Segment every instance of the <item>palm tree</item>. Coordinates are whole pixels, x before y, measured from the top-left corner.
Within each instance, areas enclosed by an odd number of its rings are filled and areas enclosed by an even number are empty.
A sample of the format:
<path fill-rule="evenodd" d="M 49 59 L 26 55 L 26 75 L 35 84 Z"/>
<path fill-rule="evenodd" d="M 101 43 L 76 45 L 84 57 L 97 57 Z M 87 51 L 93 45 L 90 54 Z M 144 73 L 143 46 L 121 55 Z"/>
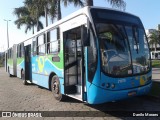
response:
<path fill-rule="evenodd" d="M 71 3 L 73 3 L 75 7 L 80 6 L 80 7 L 84 7 L 84 2 L 83 4 L 82 0 L 55 0 L 54 5 L 55 3 L 55 10 L 57 13 L 57 20 L 60 20 L 62 17 L 61 8 L 61 4 L 62 2 L 65 7 L 66 7 Z"/>
<path fill-rule="evenodd" d="M 149 44 L 151 51 L 154 47 L 153 44 L 154 46 L 154 41 L 149 39 Z M 149 38 L 149 37 L 148 36 L 148 38 Z"/>
<path fill-rule="evenodd" d="M 60 20 L 62 18 L 61 7 L 61 1 L 63 3 L 66 8 L 68 5 L 68 4 L 73 3 L 75 7 L 76 6 L 80 6 L 83 7 L 84 5 L 82 1 L 80 0 L 54 0 L 54 4 L 53 2 L 54 6 L 53 4 L 51 10 L 50 8 L 51 12 L 50 10 L 50 14 L 52 17 L 52 23 L 53 21 L 53 20 L 56 16 L 54 15 L 58 15 L 57 16 L 57 20 Z M 61 29 L 57 28 L 57 35 L 59 39 L 60 34 L 60 30 Z M 52 12 L 53 10 L 54 12 L 55 13 Z"/>
<path fill-rule="evenodd" d="M 30 13 L 30 16 L 37 21 L 37 31 L 41 30 L 40 29 L 39 22 L 40 17 L 43 16 L 44 17 L 45 16 L 44 7 L 46 4 L 46 0 L 25 0 L 24 3 L 24 4 L 27 8 Z"/>
<path fill-rule="evenodd" d="M 83 7 L 84 5 L 84 1 L 86 4 L 86 6 L 93 6 L 94 4 L 93 5 L 93 0 L 53 0 L 55 1 L 54 6 L 55 4 L 55 9 L 53 10 L 57 11 L 57 20 L 60 20 L 62 18 L 61 9 L 61 1 L 63 3 L 65 7 L 67 7 L 69 3 L 73 3 L 75 7 L 76 6 L 77 7 L 78 6 Z M 114 7 L 115 7 L 125 10 L 126 2 L 125 4 L 124 0 L 106 0 Z"/>
<path fill-rule="evenodd" d="M 125 4 L 124 0 L 106 0 L 114 7 L 119 8 L 125 10 L 126 2 Z M 93 0 L 85 0 L 86 4 L 86 6 L 93 6 L 94 5 Z"/>
<path fill-rule="evenodd" d="M 52 24 L 57 15 L 57 4 L 56 0 L 51 0 L 54 2 L 49 2 L 48 5 L 48 9 L 46 9 L 46 13 L 51 17 Z"/>
<path fill-rule="evenodd" d="M 18 29 L 22 28 L 20 27 L 24 25 L 26 26 L 25 31 L 26 34 L 27 32 L 27 31 L 32 29 L 32 33 L 34 34 L 34 27 L 37 26 L 37 22 L 36 19 L 35 19 L 32 17 L 30 12 L 27 7 L 18 7 L 20 8 L 15 8 L 13 14 L 17 16 L 18 19 L 15 21 L 15 25 L 16 24 Z M 43 28 L 43 24 L 39 21 L 38 20 L 39 27 L 42 29 Z"/>
<path fill-rule="evenodd" d="M 46 26 L 48 26 L 48 14 L 51 18 L 52 24 L 54 20 L 58 14 L 56 13 L 58 13 L 57 10 L 57 4 L 59 0 L 25 0 L 25 2 L 24 2 L 28 7 L 32 13 L 33 16 L 42 17 L 40 16 L 45 17 Z"/>
<path fill-rule="evenodd" d="M 154 44 L 155 46 L 155 52 L 157 49 L 157 45 L 159 44 L 160 38 L 160 36 L 156 33 L 158 32 L 154 33 L 156 32 L 152 32 L 150 36 L 148 37 L 149 39 L 149 44 L 152 45 L 152 49 Z"/>
<path fill-rule="evenodd" d="M 86 3 L 86 5 L 91 6 L 93 5 L 93 0 L 24 0 L 24 9 L 23 7 L 15 9 L 14 15 L 15 13 L 19 19 L 20 18 L 21 18 L 14 23 L 17 24 L 17 27 L 20 28 L 20 26 L 25 24 L 25 21 L 27 25 L 25 30 L 27 33 L 28 29 L 31 29 L 31 25 L 32 26 L 37 26 L 37 31 L 39 31 L 41 27 L 42 29 L 42 24 L 39 20 L 39 19 L 42 15 L 44 17 L 45 15 L 46 22 L 46 26 L 48 26 L 48 15 L 52 16 L 51 17 L 52 23 L 54 19 L 56 16 L 58 21 L 59 20 L 62 18 L 61 9 L 61 3 L 63 3 L 66 8 L 69 5 L 67 4 L 73 3 L 75 7 L 76 6 L 80 6 L 83 7 L 84 5 L 83 1 L 87 2 Z M 120 8 L 120 7 L 124 8 L 125 6 L 125 2 L 122 0 L 107 0 L 111 5 L 115 6 Z M 38 25 L 35 25 L 36 24 Z M 32 27 L 33 28 L 35 27 Z M 34 29 L 33 30 L 34 32 Z"/>
<path fill-rule="evenodd" d="M 160 47 L 160 30 L 158 29 L 157 33 L 158 31 L 158 43 Z"/>

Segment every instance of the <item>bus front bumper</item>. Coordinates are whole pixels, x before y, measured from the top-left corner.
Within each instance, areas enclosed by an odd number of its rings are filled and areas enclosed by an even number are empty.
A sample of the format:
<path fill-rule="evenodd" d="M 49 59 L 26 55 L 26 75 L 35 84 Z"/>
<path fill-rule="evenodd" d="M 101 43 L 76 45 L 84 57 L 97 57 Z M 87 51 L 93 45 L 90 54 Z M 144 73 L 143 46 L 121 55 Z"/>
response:
<path fill-rule="evenodd" d="M 123 90 L 119 90 L 113 91 L 115 90 L 109 90 L 103 89 L 92 84 L 89 88 L 87 94 L 87 102 L 90 104 L 99 104 L 112 101 L 115 101 L 131 97 L 136 96 L 144 95 L 148 93 L 150 90 L 152 86 L 152 82 L 144 86 L 137 87 L 137 88 Z"/>

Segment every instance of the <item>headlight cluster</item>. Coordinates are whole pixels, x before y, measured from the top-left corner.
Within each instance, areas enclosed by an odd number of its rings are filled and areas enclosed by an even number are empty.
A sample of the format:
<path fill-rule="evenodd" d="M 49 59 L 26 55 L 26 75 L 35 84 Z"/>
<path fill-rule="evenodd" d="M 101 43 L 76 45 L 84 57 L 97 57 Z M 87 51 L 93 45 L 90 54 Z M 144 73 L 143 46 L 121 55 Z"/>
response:
<path fill-rule="evenodd" d="M 114 89 L 115 88 L 115 84 L 113 83 L 105 83 L 107 84 L 103 83 L 102 84 L 103 87 L 110 88 Z"/>

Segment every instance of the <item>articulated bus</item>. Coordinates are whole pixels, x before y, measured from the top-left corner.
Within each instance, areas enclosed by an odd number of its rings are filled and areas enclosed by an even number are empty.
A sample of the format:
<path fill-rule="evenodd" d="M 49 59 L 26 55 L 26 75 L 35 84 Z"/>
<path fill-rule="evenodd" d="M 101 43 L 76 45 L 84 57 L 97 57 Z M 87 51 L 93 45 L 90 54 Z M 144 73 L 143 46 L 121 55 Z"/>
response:
<path fill-rule="evenodd" d="M 16 53 L 15 55 L 17 48 L 16 50 L 17 46 L 16 44 L 14 45 L 12 46 L 14 47 L 9 48 L 5 53 L 5 64 L 6 70 L 11 78 L 12 75 L 17 76 L 17 70 L 16 72 L 17 68 L 17 64 L 16 61 L 17 63 L 17 58 Z"/>
<path fill-rule="evenodd" d="M 8 59 L 7 57 L 6 69 L 10 75 L 14 75 L 22 79 L 24 84 L 32 83 L 51 90 L 55 98 L 60 101 L 65 99 L 63 98 L 67 96 L 92 104 L 98 104 L 127 98 L 135 96 L 143 95 L 148 93 L 152 84 L 151 61 L 147 38 L 141 20 L 136 16 L 128 13 L 105 8 L 95 7 L 85 7 L 38 32 L 19 44 L 15 45 L 6 52 Z"/>

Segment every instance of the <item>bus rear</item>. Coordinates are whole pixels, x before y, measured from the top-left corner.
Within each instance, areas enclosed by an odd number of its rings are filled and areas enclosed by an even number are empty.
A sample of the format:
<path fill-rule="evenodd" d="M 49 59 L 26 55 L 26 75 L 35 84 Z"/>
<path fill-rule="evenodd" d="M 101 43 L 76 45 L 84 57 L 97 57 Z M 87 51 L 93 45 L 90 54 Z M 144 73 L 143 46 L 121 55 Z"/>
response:
<path fill-rule="evenodd" d="M 127 13 L 116 11 L 105 9 L 91 8 L 90 10 L 92 18 L 91 18 L 93 29 L 92 31 L 94 35 L 90 37 L 90 41 L 95 41 L 95 45 L 89 45 L 93 47 L 86 48 L 86 58 L 85 56 L 86 64 L 86 68 L 87 90 L 87 99 L 88 103 L 93 104 L 97 104 L 112 101 L 118 100 L 134 96 L 143 95 L 148 93 L 151 87 L 152 82 L 151 63 L 150 55 L 147 38 L 142 23 L 139 18 L 133 15 Z"/>
<path fill-rule="evenodd" d="M 17 66 L 17 62 L 16 64 L 17 60 L 16 55 L 16 51 L 17 45 L 15 44 L 14 43 L 13 47 L 12 47 L 7 50 L 6 59 L 5 57 L 6 61 L 6 69 L 10 77 L 13 76 L 17 76 L 17 70 L 16 72 Z"/>

